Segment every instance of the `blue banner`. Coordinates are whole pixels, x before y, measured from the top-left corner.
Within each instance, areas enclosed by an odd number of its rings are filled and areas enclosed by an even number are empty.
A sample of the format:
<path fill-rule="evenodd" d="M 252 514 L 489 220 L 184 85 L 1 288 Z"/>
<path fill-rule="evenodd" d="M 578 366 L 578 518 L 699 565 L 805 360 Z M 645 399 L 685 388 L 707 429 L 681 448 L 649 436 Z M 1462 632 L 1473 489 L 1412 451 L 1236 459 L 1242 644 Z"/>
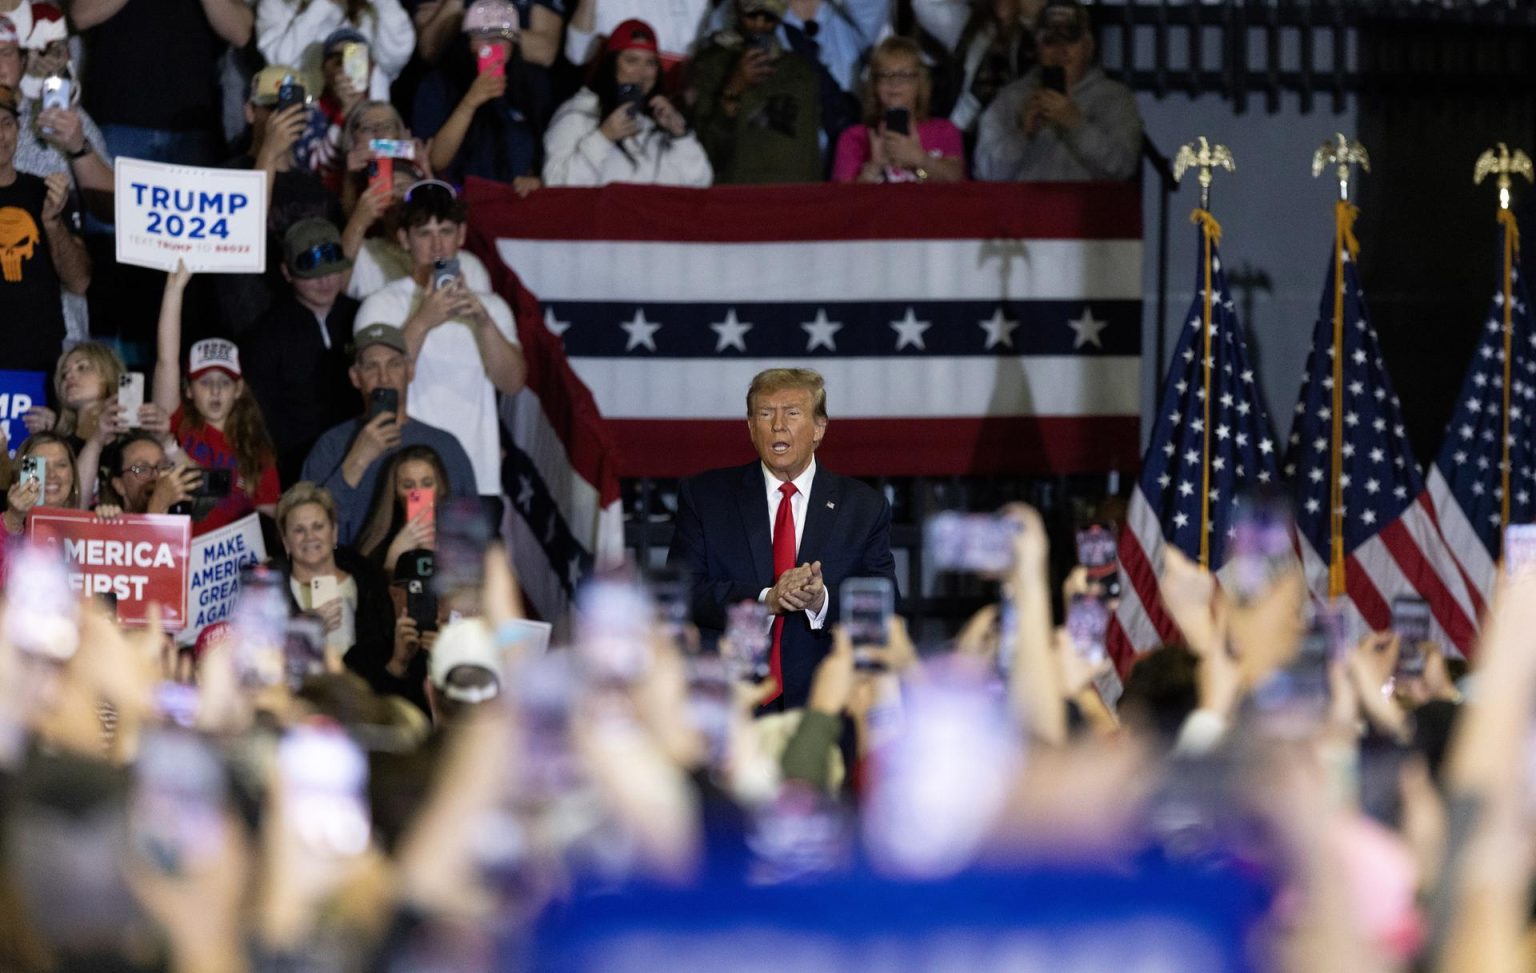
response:
<path fill-rule="evenodd" d="M 12 371 L 0 371 L 0 418 L 4 423 L 9 448 L 13 452 L 29 434 L 21 419 L 31 407 L 47 405 L 47 374 L 40 372 Z"/>

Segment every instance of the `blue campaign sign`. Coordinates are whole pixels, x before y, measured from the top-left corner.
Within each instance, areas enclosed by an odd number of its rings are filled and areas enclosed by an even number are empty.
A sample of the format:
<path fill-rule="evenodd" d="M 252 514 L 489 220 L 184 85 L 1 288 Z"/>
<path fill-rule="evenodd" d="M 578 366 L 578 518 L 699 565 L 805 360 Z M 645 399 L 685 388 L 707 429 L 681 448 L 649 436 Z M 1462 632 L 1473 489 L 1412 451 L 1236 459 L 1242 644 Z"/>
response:
<path fill-rule="evenodd" d="M 1096 866 L 1035 866 L 1013 871 L 974 871 L 936 882 L 904 883 L 858 873 L 821 883 L 762 888 L 722 882 L 691 889 L 649 889 L 599 896 L 551 912 L 531 945 L 533 965 L 542 970 L 578 973 L 665 969 L 673 973 L 706 973 L 772 962 L 778 970 L 910 971 L 948 969 L 979 973 L 1009 973 L 1020 970 L 1109 970 L 1124 973 L 1250 973 L 1255 967 L 1247 945 L 1270 900 L 1264 883 L 1240 871 L 1153 863 L 1122 871 Z"/>
<path fill-rule="evenodd" d="M 47 405 L 46 397 L 47 375 L 41 372 L 0 371 L 0 419 L 4 422 L 9 448 L 13 451 L 29 433 L 21 419 L 31 407 Z"/>

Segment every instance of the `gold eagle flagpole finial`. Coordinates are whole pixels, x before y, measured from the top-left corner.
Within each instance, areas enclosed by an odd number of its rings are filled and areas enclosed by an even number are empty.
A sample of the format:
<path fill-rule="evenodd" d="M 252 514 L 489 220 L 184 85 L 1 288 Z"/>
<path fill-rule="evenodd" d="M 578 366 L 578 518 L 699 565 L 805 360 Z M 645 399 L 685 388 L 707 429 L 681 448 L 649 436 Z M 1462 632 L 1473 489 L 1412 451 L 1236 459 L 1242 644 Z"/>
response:
<path fill-rule="evenodd" d="M 1235 173 L 1235 162 L 1228 148 L 1221 144 L 1211 145 L 1205 136 L 1198 136 L 1197 141 L 1181 146 L 1176 155 L 1173 166 L 1174 181 L 1180 181 L 1184 173 L 1191 168 L 1198 168 L 1201 191 L 1201 209 L 1209 210 L 1209 193 L 1215 167 L 1220 167 Z"/>
<path fill-rule="evenodd" d="M 1480 184 L 1490 174 L 1497 176 L 1496 184 L 1499 191 L 1498 222 L 1502 225 L 1503 251 L 1503 269 L 1501 287 L 1503 346 L 1502 420 L 1500 479 L 1500 528 L 1507 527 L 1511 520 L 1511 434 L 1512 416 L 1513 316 L 1515 301 L 1513 290 L 1518 242 L 1518 225 L 1510 206 L 1510 191 L 1514 175 L 1522 175 L 1529 181 L 1533 180 L 1532 160 L 1520 148 L 1511 152 L 1505 142 L 1499 142 L 1496 149 L 1485 150 L 1477 159 L 1474 166 L 1474 185 Z"/>
<path fill-rule="evenodd" d="M 1335 165 L 1340 188 L 1340 199 L 1347 202 L 1350 176 L 1350 166 L 1358 164 L 1364 172 L 1370 173 L 1369 155 L 1363 145 L 1357 141 L 1352 141 L 1343 134 L 1338 132 L 1332 141 L 1325 142 L 1313 155 L 1312 173 L 1315 178 L 1320 175 L 1328 165 Z"/>
<path fill-rule="evenodd" d="M 1504 142 L 1498 142 L 1496 151 L 1491 148 L 1484 151 L 1475 162 L 1473 179 L 1475 185 L 1481 184 L 1488 175 L 1496 175 L 1501 209 L 1507 210 L 1510 205 L 1510 191 L 1513 176 L 1522 175 L 1529 181 L 1536 180 L 1531 158 L 1523 151 L 1516 148 L 1512 153 Z"/>

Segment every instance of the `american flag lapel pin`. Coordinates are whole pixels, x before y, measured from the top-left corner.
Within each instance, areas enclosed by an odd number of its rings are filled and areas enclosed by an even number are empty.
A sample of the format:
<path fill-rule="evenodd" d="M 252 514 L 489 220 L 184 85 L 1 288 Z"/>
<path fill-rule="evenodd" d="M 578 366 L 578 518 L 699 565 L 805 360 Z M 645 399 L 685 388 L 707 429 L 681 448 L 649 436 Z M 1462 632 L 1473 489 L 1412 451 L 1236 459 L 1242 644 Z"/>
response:
<path fill-rule="evenodd" d="M 828 509 L 835 509 L 835 502 L 829 500 L 826 504 Z"/>

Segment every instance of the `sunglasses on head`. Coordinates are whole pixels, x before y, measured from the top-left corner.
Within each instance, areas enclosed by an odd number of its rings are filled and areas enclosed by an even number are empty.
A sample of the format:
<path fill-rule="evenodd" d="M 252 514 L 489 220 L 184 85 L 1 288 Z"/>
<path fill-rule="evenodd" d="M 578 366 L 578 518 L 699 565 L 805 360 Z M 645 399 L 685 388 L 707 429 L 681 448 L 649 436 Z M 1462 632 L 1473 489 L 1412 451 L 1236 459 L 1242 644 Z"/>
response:
<path fill-rule="evenodd" d="M 345 258 L 340 244 L 332 242 L 327 242 L 312 246 L 307 250 L 296 255 L 293 259 L 294 269 L 303 272 L 308 272 L 325 265 L 339 263 Z"/>
<path fill-rule="evenodd" d="M 457 191 L 449 184 L 437 179 L 429 179 L 416 182 L 406 189 L 404 196 L 405 202 L 412 202 L 417 198 L 417 194 L 421 194 L 421 198 L 425 198 L 433 193 L 445 193 L 449 200 L 457 199 Z"/>

